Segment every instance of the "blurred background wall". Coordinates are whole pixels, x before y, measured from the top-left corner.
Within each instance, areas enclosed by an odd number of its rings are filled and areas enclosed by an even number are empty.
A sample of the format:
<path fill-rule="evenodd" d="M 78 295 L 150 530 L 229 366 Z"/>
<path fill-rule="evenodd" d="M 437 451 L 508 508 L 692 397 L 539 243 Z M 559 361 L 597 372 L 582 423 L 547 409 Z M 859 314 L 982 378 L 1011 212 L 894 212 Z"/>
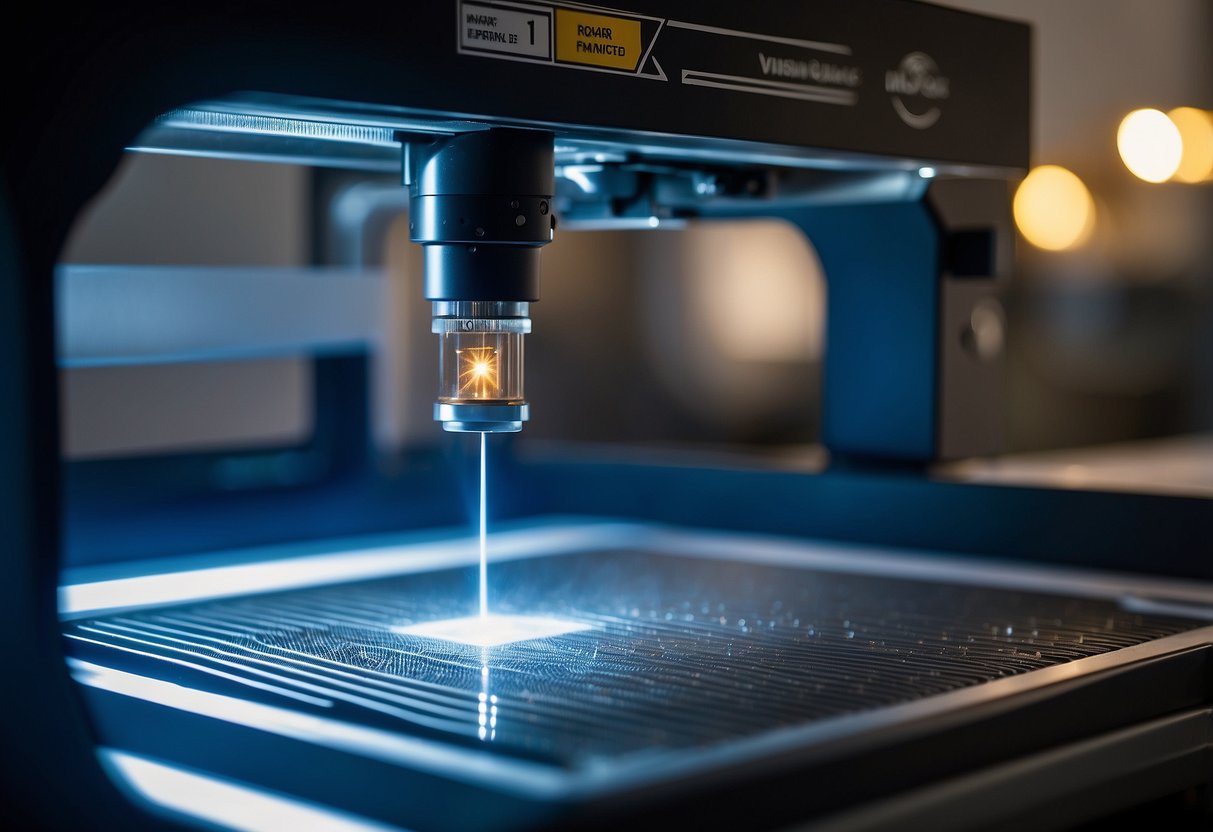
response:
<path fill-rule="evenodd" d="M 1213 428 L 1213 184 L 1148 183 L 1129 173 L 1117 150 L 1117 128 L 1124 115 L 1138 108 L 1213 107 L 1213 5 L 1204 0 L 1064 0 L 955 0 L 945 5 L 1029 21 L 1034 25 L 1033 163 L 1065 166 L 1085 182 L 1094 199 L 1095 217 L 1087 242 L 1071 250 L 1049 253 L 1020 240 L 1016 278 L 1010 298 L 1011 447 L 1021 449 L 1066 446 Z"/>

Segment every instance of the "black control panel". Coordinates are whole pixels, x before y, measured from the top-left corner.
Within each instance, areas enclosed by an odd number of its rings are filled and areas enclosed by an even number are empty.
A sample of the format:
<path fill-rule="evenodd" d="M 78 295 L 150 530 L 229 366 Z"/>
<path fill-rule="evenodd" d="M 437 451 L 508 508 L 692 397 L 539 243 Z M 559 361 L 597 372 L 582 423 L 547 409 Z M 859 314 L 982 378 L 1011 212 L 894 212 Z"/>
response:
<path fill-rule="evenodd" d="M 1021 169 L 1029 162 L 1029 26 L 905 0 L 850 0 L 844 3 L 801 0 L 754 3 L 621 1 L 604 8 L 577 3 L 453 0 L 427 10 L 415 23 L 430 32 L 434 71 L 442 77 L 444 108 L 482 115 L 670 136 L 714 138 L 809 148 L 829 154 L 856 154 Z"/>

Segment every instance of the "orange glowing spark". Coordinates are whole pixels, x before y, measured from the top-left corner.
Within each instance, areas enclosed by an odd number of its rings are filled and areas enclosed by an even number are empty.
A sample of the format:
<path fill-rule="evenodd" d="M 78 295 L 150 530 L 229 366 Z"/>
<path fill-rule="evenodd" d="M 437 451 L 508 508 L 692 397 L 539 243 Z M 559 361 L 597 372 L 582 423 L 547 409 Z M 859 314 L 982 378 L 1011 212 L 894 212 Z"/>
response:
<path fill-rule="evenodd" d="M 498 391 L 497 350 L 492 347 L 475 347 L 456 350 L 460 362 L 459 389 L 459 398 L 497 398 Z"/>

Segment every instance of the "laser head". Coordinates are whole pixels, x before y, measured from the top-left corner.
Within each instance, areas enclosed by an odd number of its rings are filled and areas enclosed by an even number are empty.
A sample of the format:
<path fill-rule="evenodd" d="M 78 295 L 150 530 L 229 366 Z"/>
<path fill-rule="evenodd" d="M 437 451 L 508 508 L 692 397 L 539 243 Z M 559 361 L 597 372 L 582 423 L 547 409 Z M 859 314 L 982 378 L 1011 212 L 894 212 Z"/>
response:
<path fill-rule="evenodd" d="M 523 336 L 530 331 L 529 304 L 538 299 L 539 248 L 552 240 L 555 223 L 551 207 L 554 187 L 553 135 L 547 132 L 497 128 L 443 137 L 408 149 L 405 168 L 410 191 L 410 238 L 425 247 L 425 296 L 433 302 L 433 332 L 440 337 L 439 395 L 433 411 L 445 430 L 461 432 L 518 432 L 530 414 L 523 392 Z"/>

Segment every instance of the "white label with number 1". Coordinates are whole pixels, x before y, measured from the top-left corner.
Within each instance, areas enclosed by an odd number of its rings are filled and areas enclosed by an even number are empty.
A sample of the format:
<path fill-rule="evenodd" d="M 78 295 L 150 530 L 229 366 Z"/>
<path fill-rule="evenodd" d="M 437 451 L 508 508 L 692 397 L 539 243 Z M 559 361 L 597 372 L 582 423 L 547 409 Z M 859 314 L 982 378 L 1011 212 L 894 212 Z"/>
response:
<path fill-rule="evenodd" d="M 546 59 L 550 57 L 550 15 L 512 10 L 464 2 L 460 8 L 461 45 L 464 50 L 490 51 Z"/>

